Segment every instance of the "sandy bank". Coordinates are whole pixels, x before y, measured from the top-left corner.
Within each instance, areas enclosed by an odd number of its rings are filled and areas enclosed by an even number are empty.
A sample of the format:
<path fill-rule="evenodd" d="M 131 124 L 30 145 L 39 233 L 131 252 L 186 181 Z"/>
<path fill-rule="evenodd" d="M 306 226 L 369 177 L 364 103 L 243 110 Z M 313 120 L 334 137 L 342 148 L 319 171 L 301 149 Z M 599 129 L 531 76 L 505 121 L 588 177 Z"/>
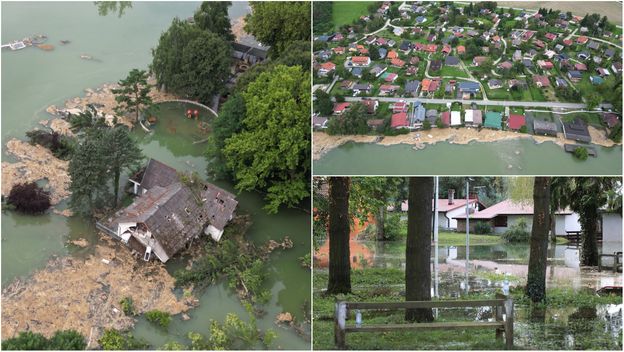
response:
<path fill-rule="evenodd" d="M 420 131 L 402 135 L 394 136 L 386 136 L 376 143 L 386 146 L 401 144 L 413 145 L 417 148 L 424 148 L 426 144 L 434 144 L 440 142 L 447 142 L 453 144 L 467 144 L 471 142 L 493 142 L 523 138 L 528 138 L 533 139 L 536 143 L 551 142 L 561 146 L 567 143 L 575 143 L 574 141 L 565 139 L 562 133 L 558 133 L 557 137 L 531 135 L 517 132 L 507 131 L 498 131 L 486 129 L 479 130 L 474 128 L 451 128 L 439 129 L 435 128 L 427 131 Z M 327 152 L 348 142 L 367 143 L 377 142 L 379 136 L 361 135 L 331 136 L 326 133 L 314 131 L 313 136 L 313 159 L 318 160 Z M 608 147 L 616 145 L 613 141 L 608 138 L 605 132 L 590 126 L 589 129 L 593 144 Z"/>
<path fill-rule="evenodd" d="M 12 337 L 20 331 L 28 330 L 50 336 L 57 330 L 68 329 L 75 329 L 88 339 L 90 348 L 97 348 L 97 341 L 105 328 L 127 329 L 133 326 L 135 322 L 134 318 L 124 316 L 119 303 L 124 297 L 132 297 L 137 313 L 143 313 L 154 308 L 174 314 L 185 312 L 194 305 L 195 298 L 177 299 L 173 292 L 174 280 L 166 270 L 164 265 L 156 261 L 146 262 L 133 258 L 128 249 L 102 235 L 96 246 L 95 254 L 84 260 L 68 257 L 52 259 L 45 269 L 38 271 L 27 282 L 16 280 L 2 290 L 2 326 L 3 338 Z"/>
<path fill-rule="evenodd" d="M 2 185 L 1 189 L 2 195 L 8 195 L 10 191 L 15 184 L 27 182 L 33 182 L 41 180 L 48 180 L 47 187 L 51 194 L 51 202 L 53 205 L 70 196 L 69 186 L 71 181 L 68 172 L 69 162 L 58 159 L 46 148 L 39 145 L 32 145 L 26 142 L 15 139 L 12 139 L 6 144 L 8 153 L 17 157 L 18 161 L 15 163 L 2 162 Z"/>

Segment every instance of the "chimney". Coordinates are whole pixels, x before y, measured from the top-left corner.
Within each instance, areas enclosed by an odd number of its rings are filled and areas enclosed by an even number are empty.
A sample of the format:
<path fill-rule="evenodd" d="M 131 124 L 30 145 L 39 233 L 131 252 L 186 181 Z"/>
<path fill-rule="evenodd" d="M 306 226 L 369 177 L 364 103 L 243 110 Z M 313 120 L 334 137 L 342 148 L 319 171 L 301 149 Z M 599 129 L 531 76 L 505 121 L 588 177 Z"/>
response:
<path fill-rule="evenodd" d="M 453 189 L 449 189 L 448 192 L 448 203 L 449 205 L 453 205 L 454 203 L 454 196 L 455 190 Z"/>

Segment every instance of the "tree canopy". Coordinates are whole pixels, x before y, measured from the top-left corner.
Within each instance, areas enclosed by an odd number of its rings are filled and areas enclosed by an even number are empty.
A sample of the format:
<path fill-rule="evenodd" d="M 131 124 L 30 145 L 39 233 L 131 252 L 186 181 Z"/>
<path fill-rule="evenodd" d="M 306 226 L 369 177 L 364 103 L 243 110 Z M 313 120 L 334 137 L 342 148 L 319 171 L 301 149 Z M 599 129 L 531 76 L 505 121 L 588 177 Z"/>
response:
<path fill-rule="evenodd" d="M 119 81 L 120 88 L 111 90 L 115 95 L 115 99 L 118 104 L 115 110 L 117 114 L 132 113 L 135 115 L 135 121 L 139 121 L 140 110 L 150 107 L 152 104 L 152 100 L 149 94 L 152 87 L 147 83 L 148 75 L 145 70 L 132 69 L 126 78 Z"/>
<path fill-rule="evenodd" d="M 232 32 L 230 19 L 228 13 L 228 8 L 232 5 L 231 1 L 204 1 L 194 15 L 194 20 L 197 26 L 202 29 L 216 34 L 227 41 L 233 41 L 235 38 Z"/>
<path fill-rule="evenodd" d="M 247 113 L 242 122 L 242 130 L 226 140 L 223 152 L 227 166 L 234 176 L 237 190 L 261 190 L 267 192 L 267 210 L 275 213 L 280 205 L 293 206 L 309 195 L 310 155 L 310 123 L 309 119 L 310 97 L 310 74 L 302 70 L 300 66 L 290 67 L 279 65 L 269 71 L 261 73 L 241 94 L 244 99 Z"/>
<path fill-rule="evenodd" d="M 169 91 L 176 94 L 205 102 L 209 101 L 215 93 L 221 93 L 230 74 L 231 54 L 231 46 L 217 34 L 203 30 L 197 26 L 188 23 L 175 17 L 168 30 L 161 35 L 158 45 L 152 52 L 153 60 L 151 66 L 159 85 L 163 85 Z"/>
<path fill-rule="evenodd" d="M 253 12 L 246 16 L 246 20 L 245 31 L 253 35 L 260 42 L 265 45 L 271 46 L 271 52 L 278 55 L 293 41 L 297 41 L 301 40 L 306 41 L 310 41 L 310 2 L 281 1 L 277 2 L 249 2 Z"/>

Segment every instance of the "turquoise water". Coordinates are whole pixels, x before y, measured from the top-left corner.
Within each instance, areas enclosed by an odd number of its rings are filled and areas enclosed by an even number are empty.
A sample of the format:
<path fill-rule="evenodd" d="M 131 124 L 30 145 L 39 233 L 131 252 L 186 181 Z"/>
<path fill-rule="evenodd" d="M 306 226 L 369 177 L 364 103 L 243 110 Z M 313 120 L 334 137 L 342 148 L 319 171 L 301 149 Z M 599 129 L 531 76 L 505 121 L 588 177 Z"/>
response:
<path fill-rule="evenodd" d="M 146 69 L 151 60 L 150 49 L 155 46 L 162 31 L 166 30 L 174 16 L 190 17 L 198 6 L 199 2 L 137 2 L 120 17 L 115 14 L 100 16 L 92 2 L 14 2 L 2 4 L 2 43 L 40 33 L 47 35 L 55 50 L 47 53 L 35 47 L 18 51 L 2 50 L 2 129 L 3 161 L 11 161 L 4 151 L 4 145 L 9 138 L 24 138 L 25 132 L 38 125 L 39 120 L 51 118 L 44 110 L 51 104 L 62 105 L 65 99 L 82 95 L 85 89 L 120 80 L 133 68 Z M 253 223 L 246 236 L 255 243 L 262 243 L 269 239 L 280 239 L 287 235 L 293 240 L 295 247 L 283 252 L 276 252 L 267 263 L 269 278 L 267 285 L 274 297 L 264 308 L 268 313 L 257 321 L 261 329 L 273 328 L 278 333 L 277 346 L 287 349 L 309 349 L 310 344 L 290 329 L 277 328 L 274 323 L 275 315 L 288 310 L 300 321 L 304 318 L 304 304 L 310 300 L 310 270 L 301 268 L 297 259 L 310 251 L 310 217 L 307 211 L 285 209 L 272 216 L 262 209 L 264 203 L 261 195 L 253 192 L 236 193 L 230 181 L 210 181 L 236 194 L 239 202 L 238 213 L 251 215 Z M 54 255 L 83 256 L 93 251 L 92 247 L 81 249 L 67 243 L 68 239 L 85 238 L 92 241 L 97 235 L 92 224 L 80 218 L 68 218 L 53 214 L 38 216 L 26 216 L 7 211 L 2 213 L 2 285 L 7 284 L 17 278 L 26 277 L 42 267 Z M 184 105 L 167 104 L 157 113 L 158 121 L 153 134 L 148 134 L 137 128 L 133 132 L 146 156 L 156 158 L 178 169 L 206 174 L 207 163 L 203 156 L 205 145 L 191 143 L 205 137 L 195 128 L 197 123 L 183 119 Z M 215 285 L 204 291 L 200 298 L 200 306 L 189 313 L 191 320 L 183 321 L 176 316 L 168 334 L 155 329 L 142 320 L 137 324 L 135 334 L 145 338 L 156 348 L 166 341 L 182 338 L 187 331 L 195 331 L 208 335 L 210 319 L 223 321 L 228 311 L 246 316 L 235 295 L 221 285 Z M 235 2 L 230 9 L 230 17 L 237 18 L 250 11 L 246 2 Z M 87 54 L 97 59 L 92 61 L 80 60 L 80 54 Z M 60 45 L 59 40 L 70 40 L 71 44 Z"/>
<path fill-rule="evenodd" d="M 556 144 L 549 142 L 538 144 L 526 138 L 492 143 L 472 142 L 466 145 L 460 145 L 445 143 L 430 145 L 421 150 L 414 150 L 411 145 L 402 144 L 389 146 L 366 143 L 347 143 L 330 151 L 314 162 L 314 175 L 320 175 L 531 175 L 620 175 L 622 168 L 622 146 L 609 148 L 597 147 L 598 157 L 591 157 L 584 161 L 578 160 L 571 153 L 566 153 Z"/>

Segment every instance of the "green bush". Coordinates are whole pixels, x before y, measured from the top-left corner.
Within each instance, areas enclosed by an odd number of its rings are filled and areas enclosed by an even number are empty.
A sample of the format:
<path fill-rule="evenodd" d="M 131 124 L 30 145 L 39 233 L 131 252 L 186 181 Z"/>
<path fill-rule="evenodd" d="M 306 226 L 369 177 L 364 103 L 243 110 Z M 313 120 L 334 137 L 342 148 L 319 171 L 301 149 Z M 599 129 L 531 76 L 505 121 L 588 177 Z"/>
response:
<path fill-rule="evenodd" d="M 98 341 L 101 346 L 103 350 L 141 350 L 145 349 L 150 346 L 142 339 L 138 339 L 134 337 L 131 333 L 123 333 L 118 330 L 114 329 L 106 329 L 103 335 Z"/>
<path fill-rule="evenodd" d="M 430 130 L 431 128 L 431 122 L 428 120 L 424 120 L 423 125 L 423 130 Z"/>
<path fill-rule="evenodd" d="M 132 298 L 130 297 L 125 297 L 118 303 L 120 303 L 122 310 L 126 316 L 132 316 L 136 315 L 135 307 L 134 307 Z"/>
<path fill-rule="evenodd" d="M 577 147 L 574 151 L 573 155 L 577 158 L 581 160 L 586 160 L 588 157 L 588 152 L 586 148 L 584 147 Z"/>
<path fill-rule="evenodd" d="M 43 335 L 38 333 L 34 333 L 30 331 L 26 331 L 24 332 L 20 332 L 17 337 L 10 338 L 3 341 L 1 345 L 3 350 L 43 350 L 47 349 L 48 343 L 47 339 Z"/>
<path fill-rule="evenodd" d="M 145 313 L 145 317 L 149 322 L 166 329 L 168 328 L 171 321 L 171 316 L 169 313 L 157 310 L 152 310 Z"/>
<path fill-rule="evenodd" d="M 510 229 L 503 233 L 502 238 L 507 242 L 528 242 L 530 237 L 530 233 L 528 231 L 528 227 L 526 223 L 522 218 L 520 220 L 508 228 Z"/>
<path fill-rule="evenodd" d="M 477 234 L 491 234 L 492 232 L 492 228 L 490 224 L 490 223 L 482 221 L 477 221 L 474 226 L 474 232 Z"/>
<path fill-rule="evenodd" d="M 400 217 L 402 215 L 399 213 L 389 213 L 384 222 L 385 239 L 390 241 L 397 240 L 401 237 L 401 233 L 402 225 Z"/>
<path fill-rule="evenodd" d="M 49 339 L 48 349 L 53 350 L 82 350 L 86 349 L 87 345 L 85 338 L 81 334 L 74 330 L 64 330 L 60 331 L 56 331 L 54 335 Z"/>
<path fill-rule="evenodd" d="M 528 133 L 528 130 L 526 125 L 522 126 L 521 127 L 519 130 L 520 133 Z"/>

